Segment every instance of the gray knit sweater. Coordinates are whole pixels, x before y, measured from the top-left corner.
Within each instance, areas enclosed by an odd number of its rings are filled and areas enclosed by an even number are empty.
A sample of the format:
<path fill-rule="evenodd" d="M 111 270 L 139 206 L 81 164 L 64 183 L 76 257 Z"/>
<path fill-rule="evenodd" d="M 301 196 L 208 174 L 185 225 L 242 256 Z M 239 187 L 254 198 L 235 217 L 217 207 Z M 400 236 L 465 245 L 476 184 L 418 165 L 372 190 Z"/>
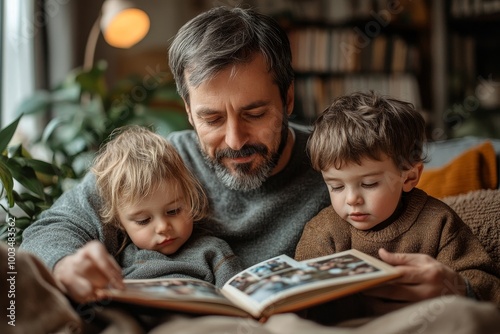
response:
<path fill-rule="evenodd" d="M 172 133 L 169 138 L 181 155 L 186 163 L 200 180 L 207 191 L 212 213 L 210 222 L 204 226 L 215 236 L 224 240 L 240 258 L 244 267 L 283 253 L 292 256 L 305 223 L 330 203 L 327 189 L 320 174 L 311 168 L 305 149 L 307 134 L 296 130 L 296 140 L 290 161 L 284 170 L 268 179 L 259 189 L 247 192 L 230 190 L 219 181 L 214 172 L 206 164 L 198 148 L 198 138 L 193 130 Z M 120 244 L 120 233 L 109 227 L 103 227 L 98 216 L 99 200 L 95 187 L 95 178 L 89 173 L 77 186 L 65 192 L 53 206 L 44 212 L 39 220 L 25 230 L 21 247 L 37 255 L 51 268 L 63 257 L 73 253 L 88 241 L 97 239 L 104 243 L 111 254 L 116 254 Z M 190 252 L 190 256 L 185 258 L 195 265 L 203 258 Z M 118 263 L 124 267 L 123 261 L 117 256 Z"/>
<path fill-rule="evenodd" d="M 199 228 L 195 227 L 193 234 L 189 240 L 174 254 L 168 256 L 156 251 L 140 249 L 130 242 L 119 256 L 119 260 L 122 267 L 123 276 L 127 278 L 138 279 L 167 277 L 176 278 L 196 278 L 216 285 L 220 287 L 235 274 L 243 270 L 240 260 L 234 254 L 226 242 L 221 239 L 206 234 Z"/>

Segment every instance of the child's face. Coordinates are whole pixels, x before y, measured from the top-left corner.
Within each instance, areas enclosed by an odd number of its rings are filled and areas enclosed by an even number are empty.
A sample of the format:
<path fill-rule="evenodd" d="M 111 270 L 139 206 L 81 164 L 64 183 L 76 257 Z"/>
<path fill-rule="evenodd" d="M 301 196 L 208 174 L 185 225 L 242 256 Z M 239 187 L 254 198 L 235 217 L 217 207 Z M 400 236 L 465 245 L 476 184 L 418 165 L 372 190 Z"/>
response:
<path fill-rule="evenodd" d="M 325 181 L 329 189 L 332 206 L 338 215 L 359 230 L 368 230 L 387 219 L 395 212 L 403 190 L 408 191 L 414 187 L 406 185 L 409 171 L 400 171 L 391 159 L 384 155 L 380 161 L 363 158 L 359 166 L 356 162 L 345 164 L 339 169 L 332 167 L 322 172 Z"/>
<path fill-rule="evenodd" d="M 135 245 L 139 248 L 157 251 L 167 255 L 173 254 L 188 240 L 191 235 L 193 227 L 193 221 L 190 214 L 190 208 L 185 201 L 182 192 L 175 189 L 179 189 L 174 181 L 167 180 L 154 192 L 149 196 L 137 202 L 126 203 L 119 209 L 119 216 L 120 222 Z"/>

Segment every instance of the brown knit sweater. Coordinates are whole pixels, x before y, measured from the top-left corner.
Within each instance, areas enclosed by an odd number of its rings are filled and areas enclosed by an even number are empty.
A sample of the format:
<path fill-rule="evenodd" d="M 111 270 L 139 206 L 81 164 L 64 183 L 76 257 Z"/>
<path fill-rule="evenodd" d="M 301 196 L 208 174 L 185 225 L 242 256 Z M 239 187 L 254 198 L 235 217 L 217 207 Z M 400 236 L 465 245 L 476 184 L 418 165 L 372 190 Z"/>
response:
<path fill-rule="evenodd" d="M 403 196 L 403 210 L 400 216 L 385 228 L 375 231 L 364 231 L 358 230 L 338 216 L 331 206 L 324 209 L 306 225 L 296 250 L 295 256 L 298 261 L 326 255 L 350 249 L 357 249 L 378 258 L 378 249 L 382 247 L 392 252 L 417 253 L 427 254 L 453 269 L 469 281 L 478 299 L 492 301 L 500 307 L 500 267 L 493 261 L 470 229 L 448 205 L 419 189 L 415 189 Z M 372 309 L 367 315 L 383 313 Z M 397 307 L 387 305 L 387 310 L 393 309 Z"/>

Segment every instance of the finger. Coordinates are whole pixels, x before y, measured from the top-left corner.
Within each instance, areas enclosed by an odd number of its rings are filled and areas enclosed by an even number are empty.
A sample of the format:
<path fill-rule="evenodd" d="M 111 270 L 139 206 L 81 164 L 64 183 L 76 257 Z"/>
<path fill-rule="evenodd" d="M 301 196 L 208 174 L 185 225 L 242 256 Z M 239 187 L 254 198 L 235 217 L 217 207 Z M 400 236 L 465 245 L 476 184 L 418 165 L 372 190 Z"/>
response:
<path fill-rule="evenodd" d="M 385 262 L 395 266 L 402 265 L 406 264 L 407 262 L 403 253 L 393 253 L 388 251 L 383 248 L 379 248 L 379 255 L 381 259 Z"/>
<path fill-rule="evenodd" d="M 74 300 L 81 303 L 87 303 L 93 301 L 97 299 L 96 294 L 94 287 L 90 281 L 84 278 L 80 277 L 75 277 L 71 285 L 67 286 L 68 290 L 67 294 Z"/>
<path fill-rule="evenodd" d="M 426 264 L 433 260 L 427 255 L 423 254 L 401 253 L 393 253 L 388 251 L 383 248 L 379 248 L 379 254 L 380 258 L 385 262 L 390 264 L 394 266 L 400 266 L 405 265 L 418 266 Z"/>
<path fill-rule="evenodd" d="M 109 283 L 109 279 L 97 267 L 93 258 L 89 253 L 89 249 L 82 249 L 73 255 L 65 257 L 58 262 L 54 268 L 53 273 L 54 278 L 58 285 L 62 287 L 62 291 L 75 300 L 79 302 L 87 302 L 97 299 L 96 291 L 100 288 L 107 287 Z"/>
<path fill-rule="evenodd" d="M 72 262 L 65 268 L 63 273 L 60 276 L 61 281 L 67 286 L 73 288 L 79 284 L 81 289 L 82 281 L 75 281 L 76 278 L 86 281 L 92 290 L 96 288 L 101 288 L 106 286 L 110 283 L 108 277 L 97 268 L 94 260 L 89 256 L 84 253 L 76 254 L 76 256 Z M 87 293 L 86 288 L 84 293 Z"/>
<path fill-rule="evenodd" d="M 100 284 L 99 288 L 100 287 L 104 287 L 109 284 L 115 287 L 119 288 L 123 285 L 122 278 L 121 269 L 117 263 L 111 255 L 107 251 L 105 247 L 99 242 L 93 242 L 89 244 L 87 250 L 84 254 L 92 263 L 96 272 L 94 274 L 100 282 L 104 281 L 104 285 Z"/>
<path fill-rule="evenodd" d="M 101 243 L 97 241 L 93 241 L 89 243 L 90 246 L 92 251 L 94 252 L 96 256 L 105 256 L 106 260 L 109 260 L 108 264 L 112 266 L 116 272 L 121 272 L 121 268 L 115 260 L 109 253 L 102 243 Z"/>
<path fill-rule="evenodd" d="M 422 287 L 415 285 L 405 285 L 393 284 L 389 284 L 383 286 L 371 289 L 364 292 L 367 296 L 378 298 L 387 299 L 395 301 L 399 301 L 412 302 L 421 300 L 421 292 Z"/>

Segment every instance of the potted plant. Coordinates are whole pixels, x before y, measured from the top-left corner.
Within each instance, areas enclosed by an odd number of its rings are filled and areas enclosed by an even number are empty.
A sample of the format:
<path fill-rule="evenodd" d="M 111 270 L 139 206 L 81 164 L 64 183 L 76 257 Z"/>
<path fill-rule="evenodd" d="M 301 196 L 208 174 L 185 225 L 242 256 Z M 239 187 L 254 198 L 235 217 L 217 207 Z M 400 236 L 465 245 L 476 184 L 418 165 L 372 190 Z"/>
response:
<path fill-rule="evenodd" d="M 51 91 L 40 90 L 21 104 L 19 112 L 21 116 L 11 124 L 0 131 L 0 148 L 3 152 L 0 161 L 0 177 L 3 187 L 1 208 L 16 223 L 16 237 L 19 242 L 23 231 L 68 188 L 68 181 L 79 180 L 86 172 L 95 153 L 115 128 L 129 124 L 139 124 L 153 127 L 161 134 L 165 135 L 172 131 L 190 128 L 181 98 L 177 94 L 173 80 L 166 73 L 150 79 L 146 82 L 141 78 L 133 75 L 121 80 L 108 89 L 105 83 L 106 62 L 100 61 L 89 72 L 78 69 L 70 73 L 64 82 Z M 30 143 L 23 145 L 8 146 L 22 115 L 43 113 L 49 121 L 45 127 L 41 137 Z M 50 155 L 49 162 L 33 159 L 29 151 L 35 146 L 43 148 Z M 7 228 L 6 224 L 0 226 L 0 240 L 5 240 Z M 16 180 L 19 185 L 19 191 L 14 186 Z"/>
<path fill-rule="evenodd" d="M 11 241 L 12 235 L 8 222 L 15 224 L 15 242 L 20 244 L 22 231 L 38 217 L 40 213 L 51 206 L 54 200 L 58 198 L 63 192 L 63 183 L 66 178 L 75 178 L 75 174 L 70 165 L 62 167 L 53 162 L 46 162 L 32 158 L 27 149 L 21 144 L 9 146 L 21 117 L 19 117 L 12 123 L 0 131 L 0 149 L 2 153 L 0 157 L 0 179 L 2 183 L 1 201 L 0 206 L 6 214 L 4 222 L 0 227 L 0 240 Z M 19 187 L 15 187 L 17 181 Z"/>

